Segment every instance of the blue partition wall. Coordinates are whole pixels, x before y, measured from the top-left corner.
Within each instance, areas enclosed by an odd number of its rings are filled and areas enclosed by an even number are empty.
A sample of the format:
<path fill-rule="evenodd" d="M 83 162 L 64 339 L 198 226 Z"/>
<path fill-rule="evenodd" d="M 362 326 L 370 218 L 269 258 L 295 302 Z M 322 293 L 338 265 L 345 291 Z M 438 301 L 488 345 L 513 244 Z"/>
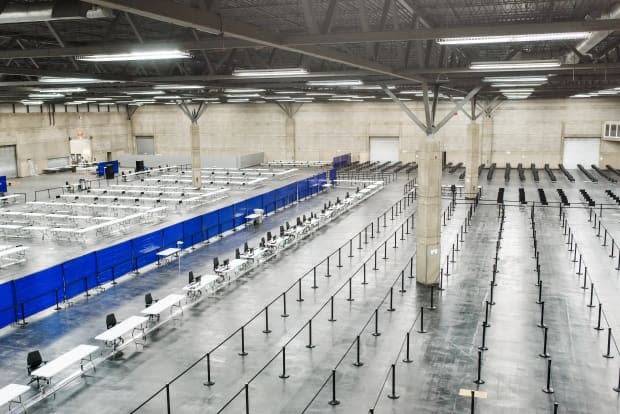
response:
<path fill-rule="evenodd" d="M 0 327 L 6 326 L 90 290 L 102 283 L 108 282 L 127 273 L 157 261 L 156 253 L 164 248 L 176 247 L 177 241 L 183 241 L 183 247 L 186 248 L 230 230 L 245 223 L 245 216 L 259 208 L 269 213 L 320 192 L 326 182 L 327 174 L 322 173 L 308 178 L 250 198 L 202 215 L 100 250 L 92 252 L 44 270 L 0 285 Z"/>

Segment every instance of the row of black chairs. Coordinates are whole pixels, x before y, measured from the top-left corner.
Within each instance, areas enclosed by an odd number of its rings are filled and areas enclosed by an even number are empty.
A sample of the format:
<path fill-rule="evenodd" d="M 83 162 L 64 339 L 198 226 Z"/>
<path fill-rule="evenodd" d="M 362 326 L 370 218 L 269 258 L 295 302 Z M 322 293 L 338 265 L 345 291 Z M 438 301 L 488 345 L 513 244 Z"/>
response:
<path fill-rule="evenodd" d="M 557 189 L 558 194 L 563 205 L 568 206 L 571 204 L 569 203 L 565 193 L 563 190 L 564 189 Z"/>
<path fill-rule="evenodd" d="M 593 182 L 595 183 L 599 180 L 595 177 L 587 170 L 581 164 L 577 164 L 578 169 L 589 179 Z"/>
<path fill-rule="evenodd" d="M 522 204 L 527 204 L 527 201 L 526 201 L 524 188 L 519 188 L 519 203 Z"/>
<path fill-rule="evenodd" d="M 595 202 L 593 201 L 588 193 L 585 189 L 580 189 L 579 191 L 588 204 L 588 206 L 593 207 L 595 206 Z"/>
<path fill-rule="evenodd" d="M 620 176 L 620 171 L 619 171 L 612 166 L 608 164 L 607 166 L 606 164 L 606 168 L 610 171 L 617 175 L 618 176 Z"/>
<path fill-rule="evenodd" d="M 544 191 L 542 188 L 538 188 L 538 192 L 539 198 L 541 204 L 546 206 L 548 204 L 545 192 Z"/>
<path fill-rule="evenodd" d="M 545 164 L 545 166 L 544 168 L 549 177 L 549 178 L 552 182 L 556 182 L 557 181 L 555 175 L 551 169 L 549 165 L 550 164 Z"/>
<path fill-rule="evenodd" d="M 615 201 L 616 201 L 616 203 L 620 205 L 620 197 L 619 197 L 611 190 L 606 190 L 605 193 L 611 198 Z"/>
<path fill-rule="evenodd" d="M 449 174 L 453 174 L 454 173 L 459 169 L 463 167 L 463 163 L 461 162 L 459 162 L 459 163 L 454 166 L 453 165 L 450 169 L 449 167 Z"/>
<path fill-rule="evenodd" d="M 535 182 L 540 182 L 539 175 L 538 169 L 537 169 L 535 164 L 533 162 L 531 165 L 531 169 L 533 177 Z"/>
<path fill-rule="evenodd" d="M 517 167 L 519 177 L 520 181 L 525 181 L 526 178 L 525 177 L 524 169 L 523 168 L 522 163 L 519 163 Z"/>
<path fill-rule="evenodd" d="M 603 171 L 597 166 L 593 164 L 593 165 L 590 166 L 600 175 L 609 181 L 613 183 L 615 183 L 618 181 Z"/>
<path fill-rule="evenodd" d="M 564 164 L 559 164 L 559 167 L 561 171 L 570 182 L 575 182 L 575 180 L 571 173 L 569 173 L 563 165 Z"/>
<path fill-rule="evenodd" d="M 496 163 L 493 163 L 490 168 L 487 175 L 487 180 L 492 180 L 496 167 Z"/>

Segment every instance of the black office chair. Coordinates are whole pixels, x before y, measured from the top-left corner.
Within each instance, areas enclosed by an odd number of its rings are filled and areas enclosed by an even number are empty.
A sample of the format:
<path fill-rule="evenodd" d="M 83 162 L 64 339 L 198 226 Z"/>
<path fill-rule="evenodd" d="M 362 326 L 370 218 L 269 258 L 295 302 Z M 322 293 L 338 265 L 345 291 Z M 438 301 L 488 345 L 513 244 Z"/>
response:
<path fill-rule="evenodd" d="M 249 247 L 247 242 L 245 242 L 244 245 L 244 251 L 246 254 L 249 250 Z"/>
<path fill-rule="evenodd" d="M 264 248 L 265 246 L 265 239 L 263 238 L 262 237 L 259 245 L 259 247 Z"/>
<path fill-rule="evenodd" d="M 345 199 L 347 199 L 351 196 L 349 196 L 349 192 L 346 192 Z"/>
<path fill-rule="evenodd" d="M 154 303 L 158 301 L 157 299 L 153 299 L 153 298 L 151 293 L 147 293 L 146 295 L 145 293 L 145 303 L 146 307 L 148 307 L 152 305 Z"/>
<path fill-rule="evenodd" d="M 109 329 L 113 327 L 117 324 L 117 321 L 113 312 L 112 314 L 108 314 L 106 317 L 106 323 L 107 329 Z"/>
<path fill-rule="evenodd" d="M 194 276 L 193 271 L 189 271 L 189 275 L 188 284 L 192 284 L 194 281 Z M 215 263 L 214 264 L 215 266 Z"/>
<path fill-rule="evenodd" d="M 285 230 L 284 231 L 284 226 L 281 225 L 280 228 L 280 236 L 284 236 Z"/>
<path fill-rule="evenodd" d="M 27 371 L 31 378 L 29 384 L 33 382 L 33 381 L 37 381 L 37 387 L 39 384 L 40 377 L 34 377 L 30 374 L 48 361 L 43 361 L 42 357 L 39 351 L 35 350 L 28 353 L 27 358 Z"/>
<path fill-rule="evenodd" d="M 306 215 L 304 213 L 302 220 L 304 223 L 307 221 Z"/>
<path fill-rule="evenodd" d="M 219 261 L 218 257 L 214 257 L 213 260 L 213 268 L 215 272 L 219 266 Z"/>
<path fill-rule="evenodd" d="M 235 253 L 235 257 L 236 259 L 240 259 L 240 253 L 239 248 L 236 248 Z"/>
<path fill-rule="evenodd" d="M 297 217 L 296 221 L 296 225 L 299 226 L 303 225 L 302 224 L 301 218 L 299 217 Z"/>
<path fill-rule="evenodd" d="M 286 230 L 289 230 L 290 229 L 290 225 L 288 221 L 286 223 Z"/>
<path fill-rule="evenodd" d="M 225 266 L 228 266 L 229 264 L 229 259 L 225 259 L 223 262 L 224 267 Z"/>

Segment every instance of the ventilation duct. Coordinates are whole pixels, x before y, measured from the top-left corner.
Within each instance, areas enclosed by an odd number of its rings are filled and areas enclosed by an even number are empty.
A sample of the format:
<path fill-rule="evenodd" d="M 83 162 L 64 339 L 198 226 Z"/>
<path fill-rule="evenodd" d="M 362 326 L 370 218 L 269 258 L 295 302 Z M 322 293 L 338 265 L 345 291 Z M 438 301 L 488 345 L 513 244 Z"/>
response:
<path fill-rule="evenodd" d="M 17 4 L 9 4 L 7 0 L 0 0 L 0 24 L 4 24 L 27 23 L 62 20 L 93 19 L 113 17 L 113 14 L 111 10 L 98 7 L 94 7 L 77 0 L 58 0 L 52 3 L 48 2 Z"/>
<path fill-rule="evenodd" d="M 577 64 L 580 60 L 579 54 L 589 56 L 593 60 L 593 56 L 589 54 L 590 51 L 609 36 L 613 32 L 609 31 L 601 31 L 599 32 L 593 32 L 591 36 L 577 44 L 575 48 L 579 53 L 572 51 L 565 55 L 563 62 L 569 64 Z M 600 18 L 600 20 L 616 19 L 620 18 L 620 3 L 614 6 L 609 13 L 603 14 Z"/>

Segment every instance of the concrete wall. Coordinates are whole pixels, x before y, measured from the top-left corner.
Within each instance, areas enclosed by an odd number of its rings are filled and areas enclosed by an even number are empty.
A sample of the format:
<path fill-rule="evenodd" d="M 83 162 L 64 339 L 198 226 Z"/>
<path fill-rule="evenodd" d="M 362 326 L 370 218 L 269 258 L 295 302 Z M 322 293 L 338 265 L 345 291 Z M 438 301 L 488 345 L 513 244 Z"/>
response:
<path fill-rule="evenodd" d="M 199 121 L 203 157 L 265 152 L 265 160 L 288 159 L 294 154 L 297 160 L 330 160 L 335 156 L 351 151 L 354 160 L 368 160 L 369 136 L 400 136 L 401 161 L 414 161 L 421 149 L 423 134 L 393 102 L 374 103 L 304 104 L 291 122 L 280 108 L 274 104 L 210 105 Z M 47 113 L 13 114 L 9 107 L 0 107 L 0 145 L 17 143 L 20 174 L 27 175 L 27 158 L 34 159 L 38 170 L 45 168 L 46 158 L 68 155 L 68 136 L 74 136 L 78 129 L 84 130 L 87 137 L 92 136 L 96 159 L 104 159 L 106 151 L 132 153 L 134 149 L 133 135 L 154 135 L 156 153 L 171 156 L 190 154 L 190 121 L 177 107 L 170 105 L 139 107 L 129 123 L 124 112 L 57 112 L 54 125 L 50 126 Z M 541 166 L 545 163 L 556 164 L 561 163 L 563 137 L 579 136 L 600 137 L 603 121 L 620 120 L 620 99 L 599 99 L 585 100 L 550 100 L 505 101 L 493 114 L 492 119 L 479 119 L 481 126 L 481 162 L 487 164 L 509 162 L 513 164 L 534 162 Z M 459 112 L 436 136 L 448 154 L 448 161 L 459 162 L 466 160 L 468 118 Z M 620 167 L 620 142 L 602 141 L 600 165 L 610 164 Z M 451 112 L 452 104 L 440 103 L 437 113 L 437 122 Z M 423 109 L 420 102 L 407 102 L 413 111 L 423 119 Z"/>
<path fill-rule="evenodd" d="M 33 168 L 35 174 L 40 172 L 47 167 L 47 159 L 59 157 L 69 157 L 70 153 L 69 142 L 69 137 L 76 138 L 78 129 L 84 132 L 84 139 L 92 139 L 92 148 L 94 157 L 98 160 L 105 160 L 108 152 L 112 152 L 113 158 L 120 153 L 127 150 L 129 134 L 127 116 L 125 112 L 108 111 L 102 112 L 87 112 L 83 107 L 79 113 L 75 107 L 71 108 L 71 112 L 55 112 L 51 119 L 46 106 L 41 113 L 41 107 L 29 107 L 30 113 L 25 113 L 25 107 L 20 105 L 16 107 L 17 113 L 13 113 L 11 106 L 3 105 L 0 109 L 0 145 L 16 145 L 18 173 L 21 177 L 31 175 Z"/>

